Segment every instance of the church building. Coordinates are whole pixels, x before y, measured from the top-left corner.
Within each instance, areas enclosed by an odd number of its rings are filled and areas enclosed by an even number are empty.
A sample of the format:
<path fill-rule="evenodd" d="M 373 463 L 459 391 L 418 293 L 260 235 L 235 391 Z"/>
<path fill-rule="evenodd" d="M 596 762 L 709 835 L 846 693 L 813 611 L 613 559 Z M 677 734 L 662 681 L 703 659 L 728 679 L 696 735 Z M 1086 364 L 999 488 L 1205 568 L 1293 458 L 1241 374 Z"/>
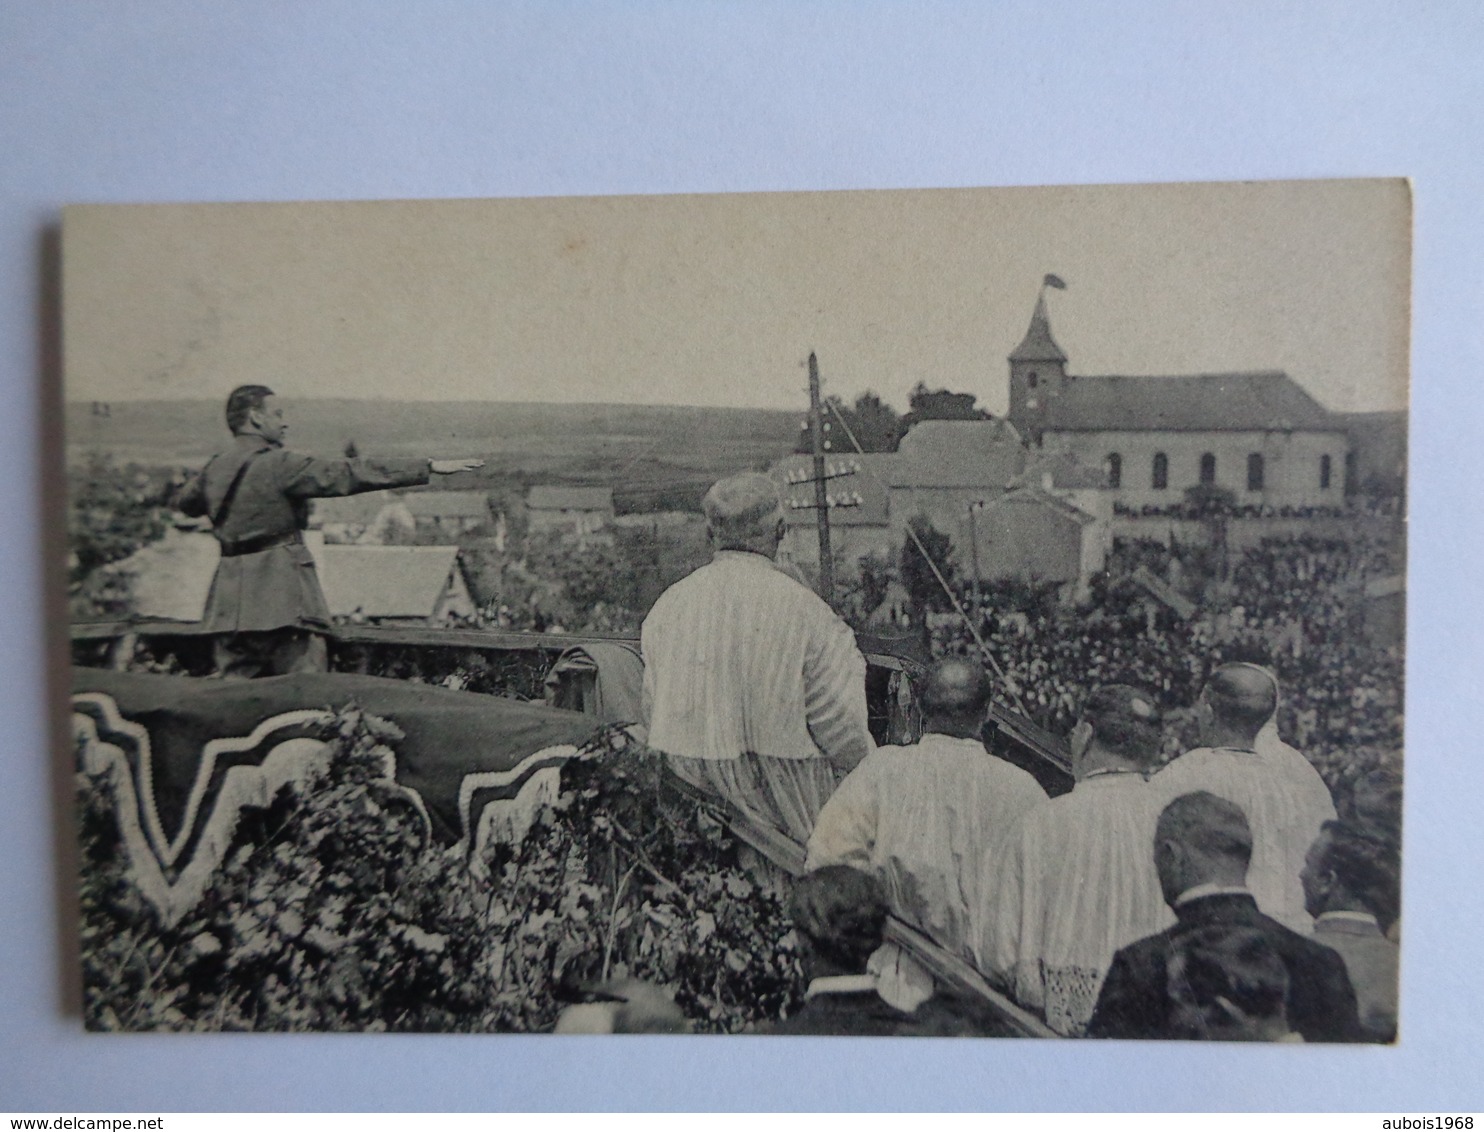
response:
<path fill-rule="evenodd" d="M 1183 502 L 1185 490 L 1202 483 L 1229 489 L 1241 505 L 1275 508 L 1339 507 L 1344 504 L 1345 470 L 1351 444 L 1344 424 L 1283 371 L 1256 371 L 1176 376 L 1086 376 L 1067 373 L 1068 358 L 1052 337 L 1044 294 L 1038 300 L 1025 338 L 1009 357 L 1010 421 L 1033 450 L 1072 456 L 1080 462 L 1103 467 L 1114 502 L 1128 508 L 1165 507 Z"/>

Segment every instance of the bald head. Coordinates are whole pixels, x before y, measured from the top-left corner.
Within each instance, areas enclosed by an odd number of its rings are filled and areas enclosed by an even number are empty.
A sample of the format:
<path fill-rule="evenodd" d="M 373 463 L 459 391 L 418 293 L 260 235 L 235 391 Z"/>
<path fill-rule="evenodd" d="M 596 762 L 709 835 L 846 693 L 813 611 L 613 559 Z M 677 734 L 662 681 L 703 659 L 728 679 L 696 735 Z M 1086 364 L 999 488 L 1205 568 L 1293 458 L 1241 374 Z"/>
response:
<path fill-rule="evenodd" d="M 775 553 L 782 533 L 783 515 L 780 493 L 773 480 L 759 473 L 746 473 L 721 479 L 709 490 L 703 500 L 703 510 L 716 548 L 753 551 L 771 556 Z"/>
<path fill-rule="evenodd" d="M 1213 723 L 1236 738 L 1249 743 L 1277 710 L 1277 685 L 1271 674 L 1256 665 L 1238 663 L 1221 666 L 1209 679 L 1203 693 L 1203 699 L 1210 709 Z"/>
<path fill-rule="evenodd" d="M 977 735 L 984 721 L 991 694 L 991 684 L 982 666 L 962 659 L 946 659 L 938 662 L 930 669 L 922 694 L 922 701 L 927 730 L 966 738 Z"/>

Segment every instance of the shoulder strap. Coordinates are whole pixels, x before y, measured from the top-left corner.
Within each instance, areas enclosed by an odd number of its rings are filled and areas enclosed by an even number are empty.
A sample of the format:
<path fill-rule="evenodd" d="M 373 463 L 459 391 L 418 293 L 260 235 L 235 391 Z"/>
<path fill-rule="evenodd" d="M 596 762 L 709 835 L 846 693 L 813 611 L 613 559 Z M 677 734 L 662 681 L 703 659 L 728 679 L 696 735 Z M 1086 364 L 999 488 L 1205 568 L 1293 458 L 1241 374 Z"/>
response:
<path fill-rule="evenodd" d="M 257 452 L 248 456 L 239 467 L 230 483 L 218 507 L 211 517 L 213 526 L 216 530 L 220 530 L 225 521 L 239 488 L 250 466 L 262 452 Z"/>

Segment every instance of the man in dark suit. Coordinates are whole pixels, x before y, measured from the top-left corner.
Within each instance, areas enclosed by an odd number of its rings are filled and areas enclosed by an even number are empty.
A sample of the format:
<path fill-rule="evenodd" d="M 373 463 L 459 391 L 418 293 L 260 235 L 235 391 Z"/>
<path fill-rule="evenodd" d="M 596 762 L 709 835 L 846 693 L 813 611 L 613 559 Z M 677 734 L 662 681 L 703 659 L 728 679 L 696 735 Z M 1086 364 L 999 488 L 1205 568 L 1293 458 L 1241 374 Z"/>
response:
<path fill-rule="evenodd" d="M 1176 926 L 1120 949 L 1104 983 L 1088 1029 L 1091 1037 L 1163 1039 L 1189 1036 L 1179 1022 L 1175 999 L 1170 990 L 1170 959 L 1182 950 L 1183 938 L 1199 931 L 1209 937 L 1212 929 L 1260 933 L 1280 959 L 1289 976 L 1285 1015 L 1289 1026 L 1309 1042 L 1361 1041 L 1355 994 L 1339 954 L 1296 933 L 1259 912 L 1244 883 L 1252 848 L 1251 832 L 1244 814 L 1235 804 L 1204 791 L 1179 796 L 1162 810 L 1156 829 L 1154 852 L 1162 893 L 1177 916 Z"/>
<path fill-rule="evenodd" d="M 867 972 L 867 961 L 884 940 L 888 911 L 884 888 L 876 876 L 845 865 L 830 865 L 811 871 L 797 880 L 790 904 L 791 917 L 804 945 L 804 965 L 809 981 L 803 1006 L 784 1021 L 762 1028 L 760 1032 L 798 1036 L 997 1036 L 1005 1032 L 972 1004 L 955 998 L 934 996 L 909 1013 L 890 1005 L 878 992 L 876 979 Z"/>
<path fill-rule="evenodd" d="M 271 390 L 259 384 L 235 388 L 226 403 L 226 421 L 235 439 L 232 447 L 212 458 L 182 494 L 177 506 L 186 516 L 210 518 L 222 554 L 208 599 L 203 627 L 215 635 L 216 669 L 221 676 L 246 677 L 326 670 L 325 632 L 330 618 L 312 557 L 300 534 L 307 524 L 309 499 L 427 483 L 432 474 L 451 474 L 483 466 L 475 459 L 433 460 L 414 458 L 325 460 L 283 448 L 287 424 Z"/>

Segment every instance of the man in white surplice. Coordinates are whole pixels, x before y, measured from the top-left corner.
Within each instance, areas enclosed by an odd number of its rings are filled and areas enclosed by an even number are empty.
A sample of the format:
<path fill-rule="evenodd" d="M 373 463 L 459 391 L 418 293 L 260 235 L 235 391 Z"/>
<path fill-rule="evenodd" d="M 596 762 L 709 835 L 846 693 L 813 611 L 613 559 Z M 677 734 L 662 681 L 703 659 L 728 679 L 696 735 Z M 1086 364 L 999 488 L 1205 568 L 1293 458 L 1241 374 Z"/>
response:
<path fill-rule="evenodd" d="M 1268 670 L 1246 662 L 1223 665 L 1209 679 L 1197 707 L 1202 746 L 1177 758 L 1150 780 L 1166 803 L 1186 793 L 1206 791 L 1239 805 L 1247 816 L 1254 844 L 1246 883 L 1262 912 L 1299 933 L 1309 934 L 1314 924 L 1306 909 L 1301 877 L 1308 851 L 1325 823 L 1337 817 L 1331 796 L 1317 770 L 1296 750 L 1264 732 L 1277 710 L 1277 682 Z"/>
<path fill-rule="evenodd" d="M 849 627 L 812 591 L 777 566 L 774 559 L 785 528 L 781 501 L 774 481 L 760 474 L 742 474 L 717 482 L 702 501 L 714 550 L 713 561 L 670 587 L 655 604 L 641 628 L 644 665 L 643 704 L 651 748 L 664 753 L 677 776 L 733 804 L 747 816 L 806 843 L 818 813 L 840 779 L 874 748 L 867 724 L 864 661 Z"/>
<path fill-rule="evenodd" d="M 848 776 L 822 810 L 808 847 L 807 869 L 846 864 L 881 878 L 892 913 L 917 927 L 948 951 L 968 957 L 970 907 L 992 897 L 983 889 L 1005 833 L 1027 811 L 1046 801 L 1046 794 L 1030 774 L 987 752 L 980 736 L 990 701 L 991 685 L 981 666 L 952 658 L 936 663 L 921 692 L 926 732 L 916 745 L 877 748 Z M 873 958 L 872 971 L 883 982 L 879 992 L 895 1005 L 910 1010 L 933 989 L 927 973 L 903 969 L 910 960 L 889 943 Z"/>
<path fill-rule="evenodd" d="M 1146 780 L 1161 752 L 1162 718 L 1151 695 L 1126 684 L 1099 687 L 1088 698 L 1070 737 L 1075 785 L 1071 793 L 1055 798 L 1027 814 L 1002 854 L 992 900 L 977 909 L 975 936 L 980 968 L 1000 974 L 1019 1002 L 1043 1012 L 1048 1024 L 1062 1035 L 1081 1035 L 1091 1016 L 1104 977 L 1118 948 L 1166 928 L 1174 921 L 1161 892 L 1151 847 L 1162 801 Z"/>

